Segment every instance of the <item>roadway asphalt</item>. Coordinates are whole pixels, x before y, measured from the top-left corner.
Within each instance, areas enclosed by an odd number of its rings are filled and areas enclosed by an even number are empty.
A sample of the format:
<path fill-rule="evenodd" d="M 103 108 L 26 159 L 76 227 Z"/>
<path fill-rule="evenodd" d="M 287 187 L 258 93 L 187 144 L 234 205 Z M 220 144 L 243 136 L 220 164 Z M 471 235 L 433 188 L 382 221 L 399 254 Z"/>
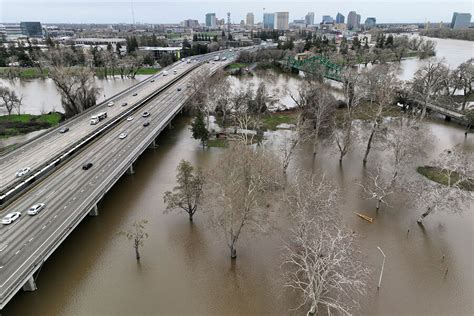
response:
<path fill-rule="evenodd" d="M 132 121 L 124 120 L 73 158 L 8 206 L 2 211 L 2 215 L 14 211 L 22 212 L 22 217 L 13 224 L 0 227 L 0 302 L 6 298 L 12 286 L 17 283 L 21 276 L 44 257 L 46 250 L 61 239 L 61 234 L 75 224 L 79 215 L 84 213 L 84 208 L 106 189 L 114 179 L 118 179 L 121 172 L 129 163 L 131 158 L 141 153 L 142 148 L 151 142 L 154 134 L 159 131 L 187 100 L 189 96 L 187 85 L 195 74 L 199 72 L 208 73 L 222 66 L 222 62 L 204 64 L 171 86 L 135 113 Z M 41 213 L 35 216 L 29 216 L 25 213 L 29 207 L 37 203 L 45 203 L 46 207 Z M 93 162 L 93 167 L 87 171 L 82 170 L 82 165 L 86 162 Z M 125 132 L 129 135 L 124 139 L 119 139 L 118 134 Z M 145 111 L 151 112 L 151 116 L 144 118 L 140 115 Z M 144 121 L 149 121 L 151 126 L 143 127 Z M 182 90 L 176 91 L 179 86 Z"/>
<path fill-rule="evenodd" d="M 91 112 L 83 115 L 79 115 L 60 127 L 51 129 L 40 137 L 0 157 L 0 192 L 4 191 L 8 187 L 20 180 L 15 175 L 20 168 L 29 167 L 33 170 L 39 167 L 53 158 L 68 147 L 103 125 L 135 104 L 145 97 L 174 79 L 173 71 L 176 70 L 178 74 L 192 67 L 198 62 L 211 58 L 217 53 L 192 57 L 193 62 L 189 64 L 185 62 L 178 62 L 174 64 L 168 69 L 169 75 L 164 77 L 161 72 L 143 81 L 138 84 L 128 92 L 117 96 L 108 100 Z M 103 111 L 107 112 L 108 118 L 95 125 L 90 125 L 90 117 L 95 114 Z M 69 132 L 63 134 L 59 133 L 59 129 L 63 127 L 69 127 Z M 116 104 L 108 108 L 107 103 L 112 100 Z M 128 106 L 120 106 L 127 101 Z M 132 95 L 137 92 L 137 96 Z M 153 78 L 154 82 L 150 82 Z"/>

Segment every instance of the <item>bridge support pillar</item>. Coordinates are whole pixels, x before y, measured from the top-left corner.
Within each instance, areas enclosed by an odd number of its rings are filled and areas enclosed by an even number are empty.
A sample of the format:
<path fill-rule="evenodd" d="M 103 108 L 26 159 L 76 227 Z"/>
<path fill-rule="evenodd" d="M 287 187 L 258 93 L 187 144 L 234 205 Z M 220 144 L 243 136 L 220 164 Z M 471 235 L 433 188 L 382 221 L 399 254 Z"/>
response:
<path fill-rule="evenodd" d="M 157 145 L 156 139 L 152 139 L 154 140 L 150 143 L 149 148 L 154 149 L 154 148 L 158 148 L 158 143 Z"/>
<path fill-rule="evenodd" d="M 168 125 L 168 129 L 172 129 L 173 127 L 171 123 L 171 121 Z"/>
<path fill-rule="evenodd" d="M 133 162 L 129 167 L 127 171 L 128 174 L 134 174 L 135 173 L 133 165 Z"/>
<path fill-rule="evenodd" d="M 90 211 L 88 215 L 91 216 L 98 216 L 99 214 L 97 203 Z"/>
<path fill-rule="evenodd" d="M 37 288 L 34 277 L 32 275 L 23 286 L 23 290 L 26 291 L 33 291 L 37 290 Z"/>

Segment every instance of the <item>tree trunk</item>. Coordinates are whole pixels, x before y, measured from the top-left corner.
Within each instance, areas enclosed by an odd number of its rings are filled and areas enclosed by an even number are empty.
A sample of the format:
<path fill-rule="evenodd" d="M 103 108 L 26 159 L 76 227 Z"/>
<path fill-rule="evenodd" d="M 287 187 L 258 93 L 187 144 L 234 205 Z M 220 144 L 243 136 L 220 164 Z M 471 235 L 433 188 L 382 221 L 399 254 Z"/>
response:
<path fill-rule="evenodd" d="M 135 247 L 136 256 L 136 260 L 139 261 L 140 259 L 140 255 L 138 246 Z"/>
<path fill-rule="evenodd" d="M 381 204 L 381 199 L 378 199 L 377 201 L 376 208 L 376 212 L 378 212 Z"/>
<path fill-rule="evenodd" d="M 376 130 L 376 123 L 374 123 L 370 136 L 368 141 L 366 151 L 363 160 L 363 164 L 366 165 L 367 159 L 368 156 L 371 148 L 371 144 Z"/>
<path fill-rule="evenodd" d="M 193 213 L 191 212 L 189 212 L 189 221 L 192 222 L 193 222 Z"/>
<path fill-rule="evenodd" d="M 418 224 L 422 225 L 423 219 L 430 214 L 433 210 L 433 208 L 432 207 L 428 207 L 428 208 L 420 217 L 417 221 Z"/>
<path fill-rule="evenodd" d="M 310 308 L 307 313 L 307 316 L 313 315 L 317 315 L 318 311 L 317 304 L 314 302 L 313 302 Z"/>
<path fill-rule="evenodd" d="M 230 247 L 231 257 L 231 259 L 235 259 L 236 257 L 236 248 L 235 250 L 233 243 Z"/>

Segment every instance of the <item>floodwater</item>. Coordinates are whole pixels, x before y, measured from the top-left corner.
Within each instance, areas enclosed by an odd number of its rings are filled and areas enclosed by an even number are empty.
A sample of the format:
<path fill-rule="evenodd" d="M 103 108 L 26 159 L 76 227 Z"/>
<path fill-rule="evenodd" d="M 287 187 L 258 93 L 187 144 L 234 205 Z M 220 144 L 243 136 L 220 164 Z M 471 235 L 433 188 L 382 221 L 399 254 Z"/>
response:
<path fill-rule="evenodd" d="M 25 80 L 13 79 L 15 80 L 0 79 L 0 86 L 5 86 L 16 91 L 18 95 L 23 97 L 23 104 L 21 109 L 21 113 L 36 114 L 36 115 L 53 111 L 64 112 L 61 104 L 61 100 L 54 83 L 50 78 L 45 79 L 33 79 Z M 105 100 L 148 77 L 145 75 L 139 75 L 134 79 L 122 79 L 119 77 L 104 79 L 95 78 L 96 85 L 100 90 L 98 97 L 98 102 Z M 7 110 L 0 108 L 0 115 L 5 115 Z"/>
<path fill-rule="evenodd" d="M 174 128 L 159 136 L 159 149 L 147 150 L 137 162 L 135 174 L 124 176 L 105 197 L 100 206 L 100 216 L 86 218 L 45 264 L 37 279 L 38 290 L 34 292 L 20 292 L 6 307 L 1 315 L 146 315 L 157 314 L 174 315 L 195 314 L 218 315 L 271 315 L 304 314 L 290 310 L 298 305 L 297 296 L 281 287 L 280 261 L 282 241 L 290 227 L 285 210 L 275 210 L 278 219 L 274 230 L 264 235 L 251 235 L 244 231 L 237 247 L 237 259 L 232 262 L 223 236 L 210 225 L 204 213 L 197 213 L 193 225 L 183 213 L 164 214 L 163 193 L 175 186 L 175 169 L 181 158 L 203 167 L 213 167 L 222 149 L 214 148 L 204 151 L 199 142 L 192 139 L 189 128 L 190 118 L 180 117 L 174 122 Z M 288 171 L 290 182 L 296 169 L 323 174 L 340 189 L 342 204 L 340 211 L 346 224 L 360 236 L 360 246 L 372 271 L 371 289 L 358 314 L 365 315 L 472 315 L 474 291 L 474 215 L 471 208 L 459 214 L 435 212 L 425 219 L 423 229 L 415 223 L 422 210 L 408 203 L 408 196 L 402 194 L 392 197 L 389 208 L 384 206 L 376 215 L 374 201 L 367 200 L 357 183 L 365 177 L 366 172 L 362 165 L 363 144 L 357 142 L 354 150 L 345 157 L 343 165 L 339 165 L 334 145 L 324 144 L 313 162 L 310 147 L 303 146 L 297 151 Z M 472 133 L 465 139 L 463 128 L 440 120 L 425 122 L 425 129 L 431 133 L 430 142 L 419 142 L 427 155 L 417 157 L 410 166 L 411 170 L 435 157 L 444 149 L 460 144 L 469 154 L 474 154 L 474 138 Z M 146 219 L 149 236 L 141 252 L 143 260 L 137 265 L 131 243 L 116 233 L 130 228 L 134 220 Z M 276 83 L 271 90 L 275 95 L 284 94 L 278 87 L 294 86 L 296 79 L 271 74 Z M 266 134 L 265 146 L 276 151 L 282 131 Z M 378 245 L 387 255 L 381 289 L 376 289 L 382 260 Z M 369 157 L 369 165 L 385 159 L 384 152 L 373 150 Z M 356 216 L 353 212 L 361 212 L 377 218 L 372 225 Z"/>

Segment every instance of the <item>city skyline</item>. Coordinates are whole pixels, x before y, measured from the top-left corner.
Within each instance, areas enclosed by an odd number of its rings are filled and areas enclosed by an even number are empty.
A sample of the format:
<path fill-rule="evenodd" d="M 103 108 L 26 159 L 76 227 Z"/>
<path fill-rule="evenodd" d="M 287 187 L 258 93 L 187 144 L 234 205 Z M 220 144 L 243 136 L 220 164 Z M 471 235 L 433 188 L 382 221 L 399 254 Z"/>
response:
<path fill-rule="evenodd" d="M 205 13 L 215 12 L 217 18 L 225 18 L 227 12 L 231 12 L 232 23 L 238 23 L 242 20 L 246 21 L 246 15 L 250 12 L 254 14 L 256 23 L 262 22 L 263 13 L 289 12 L 289 22 L 298 19 L 304 19 L 308 12 L 315 12 L 315 22 L 320 20 L 323 15 L 335 16 L 339 12 L 346 16 L 351 11 L 355 11 L 362 16 L 362 20 L 368 17 L 376 17 L 378 23 L 408 23 L 441 22 L 450 23 L 453 12 L 474 13 L 471 1 L 458 0 L 454 1 L 435 1 L 419 0 L 414 2 L 405 0 L 393 1 L 339 1 L 335 2 L 321 1 L 299 1 L 290 3 L 281 1 L 232 1 L 220 2 L 209 0 L 202 2 L 194 0 L 172 1 L 138 1 L 134 0 L 132 5 L 136 23 L 171 24 L 176 24 L 188 19 L 196 19 L 201 23 L 205 23 Z M 44 23 L 133 23 L 131 0 L 104 0 L 96 2 L 89 0 L 49 0 L 43 1 L 3 0 L 0 4 L 0 23 L 17 23 L 21 21 L 40 21 Z M 32 10 L 22 10 L 27 4 Z M 246 3 L 243 9 L 241 3 Z M 405 10 L 409 6 L 411 10 Z"/>

